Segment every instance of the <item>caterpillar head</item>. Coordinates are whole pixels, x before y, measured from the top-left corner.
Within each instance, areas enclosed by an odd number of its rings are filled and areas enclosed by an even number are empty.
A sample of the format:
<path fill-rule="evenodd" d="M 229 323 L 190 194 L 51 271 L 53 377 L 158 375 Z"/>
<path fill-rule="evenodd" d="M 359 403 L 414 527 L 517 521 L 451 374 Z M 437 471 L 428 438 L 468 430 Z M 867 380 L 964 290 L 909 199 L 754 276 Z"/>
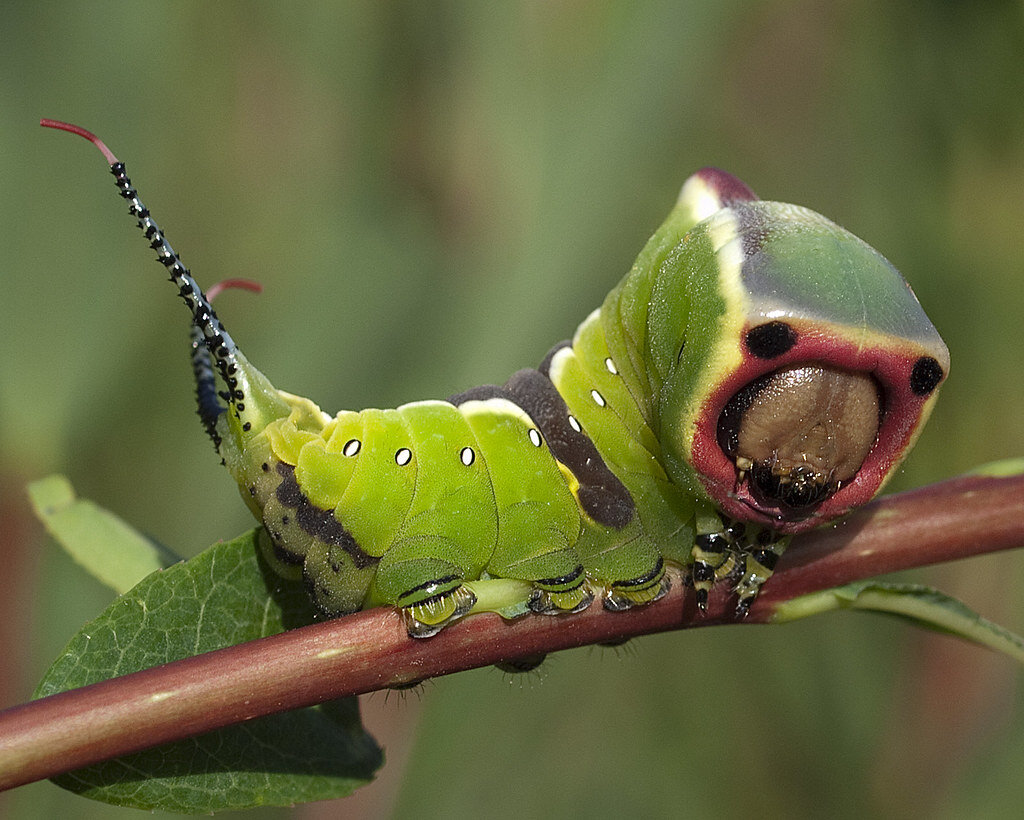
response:
<path fill-rule="evenodd" d="M 861 240 L 813 211 L 787 204 L 759 201 L 752 197 L 731 200 L 692 229 L 677 262 L 688 275 L 690 300 L 676 362 L 662 388 L 659 423 L 674 479 L 696 485 L 730 516 L 765 524 L 781 532 L 796 533 L 842 515 L 874 496 L 908 452 L 926 419 L 949 368 L 949 352 L 905 281 L 887 260 Z"/>

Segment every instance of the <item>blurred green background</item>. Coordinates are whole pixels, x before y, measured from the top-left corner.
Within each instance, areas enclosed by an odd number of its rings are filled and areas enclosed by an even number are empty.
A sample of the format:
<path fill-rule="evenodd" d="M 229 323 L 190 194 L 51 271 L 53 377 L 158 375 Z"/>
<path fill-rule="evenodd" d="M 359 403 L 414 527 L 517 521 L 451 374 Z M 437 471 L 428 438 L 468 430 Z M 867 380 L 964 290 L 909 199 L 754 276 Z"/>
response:
<path fill-rule="evenodd" d="M 874 2 L 695 0 L 691 2 L 476 2 L 4 4 L 0 14 L 0 329 L 0 550 L 3 557 L 0 706 L 21 702 L 76 628 L 106 605 L 111 595 L 72 566 L 29 517 L 23 484 L 57 470 L 68 474 L 78 490 L 186 555 L 252 525 L 193 414 L 184 312 L 136 234 L 97 151 L 80 139 L 38 128 L 39 116 L 70 120 L 98 132 L 125 163 L 143 198 L 201 282 L 246 275 L 264 283 L 264 295 L 222 295 L 218 310 L 251 359 L 281 388 L 312 397 L 329 411 L 444 396 L 535 363 L 604 297 L 667 211 L 687 174 L 707 163 L 727 168 L 764 196 L 818 209 L 867 240 L 902 269 L 951 348 L 954 369 L 932 420 L 893 490 L 924 484 L 1024 450 L 1024 252 L 1024 6 L 1019 2 Z M 1019 816 L 1024 750 L 1021 684 L 1011 661 L 880 618 L 837 614 L 782 628 L 721 628 L 645 638 L 619 650 L 582 650 L 551 658 L 538 674 L 516 677 L 485 669 L 429 683 L 418 693 L 365 698 L 366 720 L 386 744 L 390 762 L 381 781 L 345 803 L 280 811 L 281 816 L 602 816 Z M 1024 629 L 1024 559 L 1011 553 L 916 573 L 1011 628 Z M 129 816 L 130 811 L 89 804 L 44 782 L 0 797 L 0 813 L 12 818 Z"/>

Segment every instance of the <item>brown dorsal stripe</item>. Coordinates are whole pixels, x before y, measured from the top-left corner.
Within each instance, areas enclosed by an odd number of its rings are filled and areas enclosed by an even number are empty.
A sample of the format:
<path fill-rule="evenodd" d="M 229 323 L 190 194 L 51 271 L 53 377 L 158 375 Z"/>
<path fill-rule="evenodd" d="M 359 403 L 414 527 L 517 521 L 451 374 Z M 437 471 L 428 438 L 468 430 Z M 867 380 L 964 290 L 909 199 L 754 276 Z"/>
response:
<path fill-rule="evenodd" d="M 585 432 L 574 429 L 570 422 L 571 411 L 551 381 L 537 370 L 525 369 L 516 372 L 503 387 L 508 397 L 528 413 L 542 434 L 555 458 L 570 470 L 579 483 L 578 497 L 581 505 L 588 516 L 598 523 L 617 528 L 623 528 L 633 519 L 635 504 L 628 490 L 607 466 L 593 442 Z"/>
<path fill-rule="evenodd" d="M 565 340 L 553 346 L 545 356 L 538 368 L 539 372 L 546 377 L 550 377 L 550 366 L 555 355 L 561 350 L 572 345 L 571 340 Z"/>
<path fill-rule="evenodd" d="M 457 406 L 472 400 L 483 401 L 494 398 L 501 398 L 512 402 L 524 410 L 537 426 L 554 457 L 571 471 L 579 483 L 578 498 L 585 513 L 597 523 L 621 529 L 631 521 L 635 510 L 635 504 L 628 490 L 607 466 L 590 437 L 570 426 L 570 409 L 549 378 L 537 370 L 525 369 L 514 374 L 504 386 L 483 385 L 450 397 L 448 401 Z M 559 344 L 548 358 L 564 346 Z"/>

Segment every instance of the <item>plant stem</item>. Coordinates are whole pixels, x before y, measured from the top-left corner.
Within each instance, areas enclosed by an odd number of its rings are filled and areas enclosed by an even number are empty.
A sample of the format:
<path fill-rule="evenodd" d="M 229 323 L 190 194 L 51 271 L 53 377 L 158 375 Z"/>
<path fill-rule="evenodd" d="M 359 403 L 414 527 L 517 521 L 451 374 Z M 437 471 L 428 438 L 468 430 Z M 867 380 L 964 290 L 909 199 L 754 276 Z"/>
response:
<path fill-rule="evenodd" d="M 0 789 L 9 788 L 115 757 L 264 715 L 482 666 L 594 643 L 614 642 L 653 632 L 736 622 L 728 592 L 717 588 L 703 616 L 677 573 L 671 592 L 655 604 L 613 614 L 596 605 L 579 615 L 552 617 L 528 616 L 510 623 L 493 614 L 474 615 L 427 640 L 411 640 L 394 610 L 378 608 L 212 652 L 44 698 L 0 712 Z M 1003 477 L 965 476 L 873 502 L 835 527 L 796 538 L 743 624 L 769 623 L 778 604 L 797 596 L 889 572 L 1024 546 L 1024 475 Z"/>

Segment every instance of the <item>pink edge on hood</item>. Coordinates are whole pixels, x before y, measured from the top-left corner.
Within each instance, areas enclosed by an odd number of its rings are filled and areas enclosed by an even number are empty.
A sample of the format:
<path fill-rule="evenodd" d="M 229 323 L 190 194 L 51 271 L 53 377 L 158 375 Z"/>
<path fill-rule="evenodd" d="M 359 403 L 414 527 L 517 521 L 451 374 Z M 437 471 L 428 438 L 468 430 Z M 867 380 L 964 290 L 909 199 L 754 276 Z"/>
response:
<path fill-rule="evenodd" d="M 711 498 L 730 517 L 771 526 L 781 533 L 792 534 L 805 531 L 844 515 L 873 497 L 906 453 L 921 419 L 921 414 L 930 397 L 915 395 L 910 387 L 911 373 L 917 360 L 927 352 L 907 341 L 900 347 L 863 347 L 829 333 L 808 327 L 799 329 L 798 342 L 786 353 L 770 360 L 756 358 L 744 348 L 742 365 L 709 396 L 698 414 L 691 455 L 691 463 Z M 760 502 L 751 495 L 747 482 L 737 487 L 735 465 L 721 449 L 717 439 L 718 420 L 726 404 L 745 384 L 786 366 L 818 363 L 871 374 L 881 387 L 883 406 L 882 420 L 876 442 L 854 479 L 811 511 L 798 516 L 790 509 Z"/>

